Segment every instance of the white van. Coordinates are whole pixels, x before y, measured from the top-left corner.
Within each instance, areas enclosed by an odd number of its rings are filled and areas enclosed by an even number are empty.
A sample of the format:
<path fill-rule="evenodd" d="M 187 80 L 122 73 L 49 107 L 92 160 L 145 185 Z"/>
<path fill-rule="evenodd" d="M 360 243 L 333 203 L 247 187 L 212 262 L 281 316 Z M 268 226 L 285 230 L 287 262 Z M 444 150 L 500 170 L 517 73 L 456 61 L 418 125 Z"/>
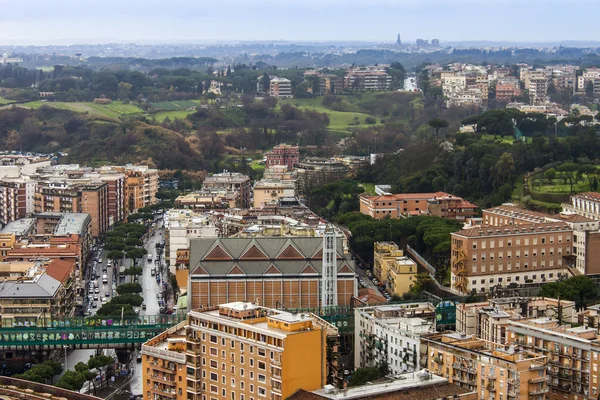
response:
<path fill-rule="evenodd" d="M 152 255 L 150 252 L 147 257 L 148 262 L 151 262 L 152 260 Z"/>
<path fill-rule="evenodd" d="M 103 274 L 102 279 L 103 283 L 106 284 L 108 283 L 108 279 L 107 274 Z"/>

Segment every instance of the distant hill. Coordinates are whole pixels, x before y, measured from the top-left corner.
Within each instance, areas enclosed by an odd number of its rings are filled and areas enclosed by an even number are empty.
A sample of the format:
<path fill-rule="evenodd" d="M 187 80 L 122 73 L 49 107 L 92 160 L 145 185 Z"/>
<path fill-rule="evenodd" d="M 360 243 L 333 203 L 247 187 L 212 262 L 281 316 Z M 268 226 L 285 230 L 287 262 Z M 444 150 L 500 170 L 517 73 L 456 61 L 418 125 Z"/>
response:
<path fill-rule="evenodd" d="M 90 164 L 107 162 L 112 163 L 137 162 L 145 162 L 162 169 L 203 169 L 203 159 L 194 143 L 194 137 L 186 137 L 182 134 L 162 127 L 139 121 L 117 123 L 88 120 L 84 115 L 68 110 L 44 106 L 36 110 L 20 108 L 11 108 L 0 111 L 0 148 L 7 150 L 20 150 L 31 152 L 49 153 L 60 151 L 69 152 L 69 161 Z"/>

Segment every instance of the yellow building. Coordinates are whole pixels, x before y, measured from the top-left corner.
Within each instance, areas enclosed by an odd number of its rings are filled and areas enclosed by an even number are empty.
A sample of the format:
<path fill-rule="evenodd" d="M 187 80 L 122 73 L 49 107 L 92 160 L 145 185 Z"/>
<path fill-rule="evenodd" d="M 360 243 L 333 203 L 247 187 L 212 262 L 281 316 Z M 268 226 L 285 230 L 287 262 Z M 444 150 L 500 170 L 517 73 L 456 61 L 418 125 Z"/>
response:
<path fill-rule="evenodd" d="M 328 346 L 333 343 L 328 351 L 337 353 L 338 329 L 311 313 L 297 314 L 267 308 L 244 302 L 235 302 L 189 312 L 187 321 L 150 340 L 142 346 L 144 394 L 145 398 L 203 400 L 213 398 L 239 400 L 261 399 L 282 400 L 287 398 L 299 389 L 312 390 L 320 389 L 326 384 L 329 373 L 336 373 L 337 365 L 335 361 L 328 365 L 327 356 Z M 181 352 L 179 345 L 185 339 L 185 352 Z"/>
<path fill-rule="evenodd" d="M 14 233 L 0 233 L 0 262 L 4 261 L 5 258 L 9 251 L 13 249 L 15 246 L 16 241 L 16 237 Z"/>
<path fill-rule="evenodd" d="M 374 247 L 374 263 L 373 272 L 376 278 L 380 280 L 386 287 L 391 294 L 403 295 L 408 292 L 416 280 L 417 270 L 416 262 L 405 256 L 403 252 L 395 242 L 375 242 Z"/>
<path fill-rule="evenodd" d="M 519 347 L 498 344 L 477 339 L 472 336 L 458 333 L 444 334 L 436 333 L 421 337 L 421 366 L 426 367 L 434 374 L 447 378 L 450 382 L 467 389 L 476 391 L 481 399 L 492 400 L 543 400 L 549 390 L 546 372 L 547 364 L 547 357 L 538 353 L 520 349 Z"/>
<path fill-rule="evenodd" d="M 382 282 L 387 280 L 388 262 L 394 260 L 398 257 L 403 257 L 404 253 L 395 242 L 390 241 L 388 242 L 374 242 L 374 258 L 373 273 L 376 278 Z"/>
<path fill-rule="evenodd" d="M 416 263 L 411 259 L 407 257 L 399 257 L 394 260 L 388 262 L 389 267 L 387 271 L 387 279 L 385 282 L 388 292 L 401 296 L 409 291 L 416 281 L 417 269 Z"/>
<path fill-rule="evenodd" d="M 185 349 L 186 345 L 185 332 L 185 326 L 188 321 L 184 321 L 179 324 L 151 339 L 142 345 L 142 388 L 144 399 L 164 399 L 183 400 L 187 398 L 187 394 L 185 389 L 186 383 L 186 360 Z"/>

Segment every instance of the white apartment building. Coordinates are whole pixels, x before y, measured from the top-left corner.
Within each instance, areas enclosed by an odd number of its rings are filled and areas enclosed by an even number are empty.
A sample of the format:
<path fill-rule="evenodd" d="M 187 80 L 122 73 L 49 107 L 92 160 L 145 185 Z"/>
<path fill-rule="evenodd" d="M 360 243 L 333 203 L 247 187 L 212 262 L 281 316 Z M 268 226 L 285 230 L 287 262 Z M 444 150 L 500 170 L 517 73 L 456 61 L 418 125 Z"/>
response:
<path fill-rule="evenodd" d="M 355 368 L 366 367 L 375 367 L 383 361 L 387 361 L 391 374 L 397 374 L 414 371 L 419 368 L 420 349 L 420 335 L 435 331 L 435 307 L 429 303 L 408 303 L 410 304 L 376 306 L 355 309 L 355 341 L 354 362 Z"/>
<path fill-rule="evenodd" d="M 273 77 L 270 81 L 270 96 L 282 99 L 289 98 L 293 98 L 292 90 L 291 81 L 285 78 Z"/>
<path fill-rule="evenodd" d="M 577 77 L 577 92 L 585 92 L 587 82 L 592 81 L 600 80 L 600 68 L 590 68 L 583 71 L 581 76 Z"/>
<path fill-rule="evenodd" d="M 173 209 L 168 211 L 165 217 L 165 226 L 167 230 L 167 234 L 166 255 L 168 256 L 169 266 L 172 273 L 175 273 L 175 269 L 177 256 L 177 250 L 185 249 L 190 247 L 190 239 L 195 238 L 206 238 L 217 237 L 218 233 L 217 229 L 213 223 L 211 215 L 203 213 L 198 213 L 188 209 Z"/>
<path fill-rule="evenodd" d="M 563 212 L 572 213 L 595 220 L 600 221 L 600 193 L 594 192 L 586 192 L 571 196 L 570 203 L 562 203 Z"/>

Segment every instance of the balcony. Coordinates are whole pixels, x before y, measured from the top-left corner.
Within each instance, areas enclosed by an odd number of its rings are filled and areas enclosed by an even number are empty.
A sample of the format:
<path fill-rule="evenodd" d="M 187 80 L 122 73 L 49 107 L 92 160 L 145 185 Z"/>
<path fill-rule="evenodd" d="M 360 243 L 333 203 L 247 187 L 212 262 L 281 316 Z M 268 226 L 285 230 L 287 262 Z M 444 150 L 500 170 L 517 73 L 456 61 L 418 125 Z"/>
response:
<path fill-rule="evenodd" d="M 529 391 L 529 395 L 532 396 L 539 395 L 543 394 L 548 393 L 549 389 L 548 387 L 545 387 L 541 388 L 537 388 Z"/>
<path fill-rule="evenodd" d="M 142 354 L 153 357 L 181 364 L 186 364 L 186 357 L 185 353 L 181 353 L 173 351 L 162 349 L 157 348 L 153 346 L 146 345 L 142 345 Z"/>
<path fill-rule="evenodd" d="M 176 369 L 175 366 L 171 367 L 165 366 L 167 365 L 162 365 L 158 363 L 154 362 L 156 363 L 150 363 L 151 367 L 151 369 L 155 369 L 163 372 L 167 372 L 171 373 L 175 372 Z"/>
<path fill-rule="evenodd" d="M 509 389 L 508 391 L 507 389 L 507 396 L 512 397 L 520 397 L 520 395 L 518 391 L 513 389 Z"/>
<path fill-rule="evenodd" d="M 531 384 L 540 383 L 548 381 L 548 378 L 544 376 L 540 376 L 532 379 L 530 379 L 527 381 Z"/>

